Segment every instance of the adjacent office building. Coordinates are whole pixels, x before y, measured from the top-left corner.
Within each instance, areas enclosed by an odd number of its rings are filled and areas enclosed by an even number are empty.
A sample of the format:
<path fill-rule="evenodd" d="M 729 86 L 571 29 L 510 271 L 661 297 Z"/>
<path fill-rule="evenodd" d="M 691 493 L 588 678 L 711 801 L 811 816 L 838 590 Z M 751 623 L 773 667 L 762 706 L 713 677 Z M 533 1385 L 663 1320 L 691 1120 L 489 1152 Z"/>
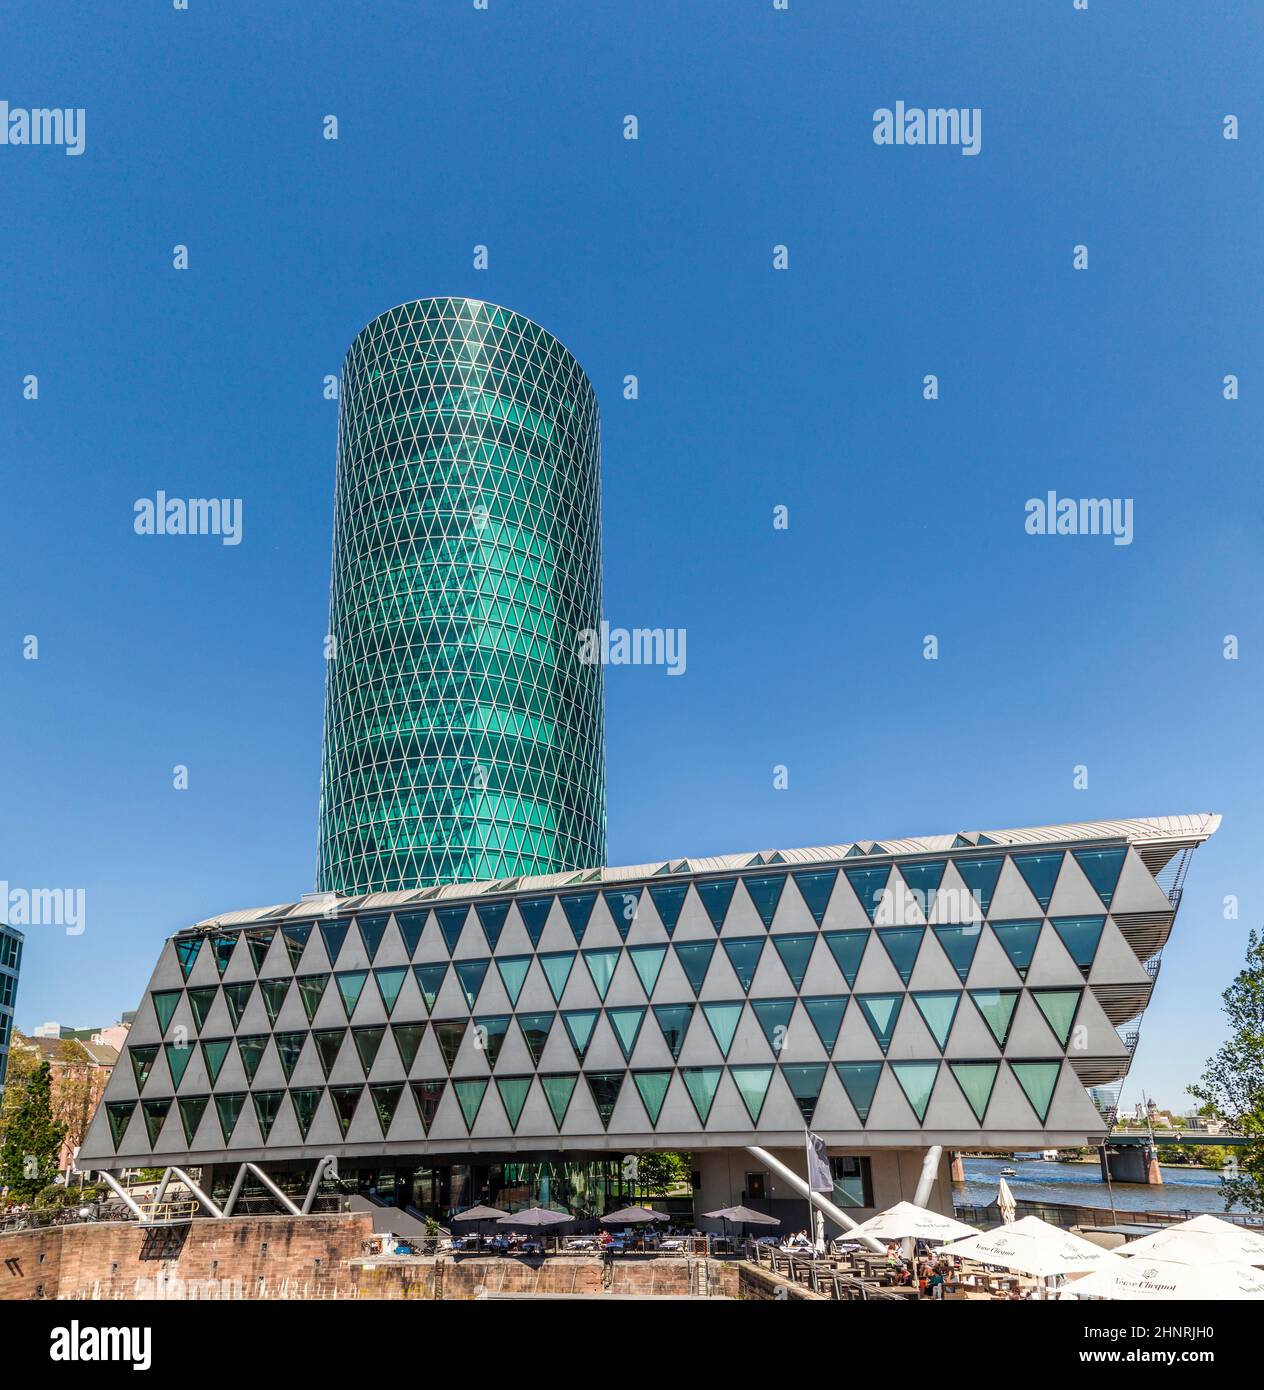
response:
<path fill-rule="evenodd" d="M 14 1011 L 24 939 L 22 932 L 0 922 L 0 1095 L 2 1095 L 8 1064 L 10 1044 L 13 1032 Z"/>
<path fill-rule="evenodd" d="M 1217 816 L 1193 815 L 847 844 L 320 899 L 229 913 L 176 935 L 164 945 L 127 1045 L 80 1155 L 84 1166 L 201 1165 L 222 1192 L 245 1159 L 297 1185 L 323 1155 L 336 1154 L 343 1177 L 380 1199 L 442 1218 L 477 1201 L 516 1205 L 549 1200 L 590 1216 L 624 1201 L 625 1156 L 653 1148 L 692 1152 L 699 1209 L 784 1195 L 788 1219 L 801 1223 L 802 1210 L 748 1150 L 766 1148 L 802 1171 L 805 1126 L 828 1142 L 838 1204 L 861 1212 L 912 1196 L 926 1149 L 945 1146 L 930 1202 L 951 1211 L 947 1151 L 988 1147 L 1026 1150 L 1099 1143 L 1111 1117 L 1089 1096 L 1117 1094 L 1175 917 L 1189 856 L 1218 826 Z"/>

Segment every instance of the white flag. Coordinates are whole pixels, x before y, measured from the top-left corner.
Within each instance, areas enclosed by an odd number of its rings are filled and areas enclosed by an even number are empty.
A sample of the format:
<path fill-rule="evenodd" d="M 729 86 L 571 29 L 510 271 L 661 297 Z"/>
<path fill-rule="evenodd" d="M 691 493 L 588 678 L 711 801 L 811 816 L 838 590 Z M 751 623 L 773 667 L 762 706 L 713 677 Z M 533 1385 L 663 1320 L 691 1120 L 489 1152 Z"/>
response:
<path fill-rule="evenodd" d="M 811 1192 L 831 1194 L 833 1190 L 833 1180 L 825 1142 L 810 1131 L 806 1131 L 806 1143 L 808 1182 Z"/>

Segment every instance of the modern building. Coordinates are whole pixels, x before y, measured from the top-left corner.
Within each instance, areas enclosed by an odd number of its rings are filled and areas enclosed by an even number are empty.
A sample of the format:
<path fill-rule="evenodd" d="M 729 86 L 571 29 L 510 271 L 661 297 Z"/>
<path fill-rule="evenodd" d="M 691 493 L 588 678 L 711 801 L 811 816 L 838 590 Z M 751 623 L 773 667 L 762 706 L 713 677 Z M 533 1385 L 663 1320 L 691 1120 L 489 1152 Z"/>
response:
<path fill-rule="evenodd" d="M 24 939 L 23 934 L 13 927 L 0 923 L 0 1095 L 2 1095 L 8 1064 L 9 1048 L 13 1030 L 14 1012 Z"/>
<path fill-rule="evenodd" d="M 1034 1150 L 1099 1143 L 1154 986 L 1192 851 L 1217 829 L 1219 816 L 1190 815 L 844 844 L 327 898 L 226 913 L 173 936 L 163 947 L 130 1036 L 81 1151 L 80 1167 L 199 1166 L 206 1190 L 224 1191 L 245 1160 L 298 1184 L 326 1154 L 336 1156 L 342 1178 L 381 1200 L 440 1217 L 477 1201 L 518 1205 L 550 1201 L 591 1216 L 627 1198 L 626 1156 L 657 1149 L 692 1153 L 698 1211 L 745 1200 L 803 1225 L 803 1204 L 766 1155 L 802 1174 L 805 1126 L 827 1142 L 835 1177 L 834 1203 L 860 1214 L 914 1195 L 928 1154 L 929 1204 L 951 1211 L 948 1152 L 980 1148 Z"/>
<path fill-rule="evenodd" d="M 573 356 L 546 330 L 511 310 L 465 298 L 433 298 L 406 303 L 379 316 L 357 335 L 347 355 L 340 379 L 333 565 L 317 881 L 321 889 L 352 895 L 559 872 L 605 862 L 602 667 L 580 660 L 581 634 L 599 625 L 601 602 L 599 419 L 594 389 Z"/>

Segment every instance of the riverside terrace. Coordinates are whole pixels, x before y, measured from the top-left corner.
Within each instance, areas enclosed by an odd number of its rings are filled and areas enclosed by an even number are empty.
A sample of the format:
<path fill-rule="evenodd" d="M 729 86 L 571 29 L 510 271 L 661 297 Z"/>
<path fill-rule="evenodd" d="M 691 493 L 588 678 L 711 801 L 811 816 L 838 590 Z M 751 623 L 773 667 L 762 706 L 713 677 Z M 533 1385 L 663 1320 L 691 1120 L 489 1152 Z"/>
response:
<path fill-rule="evenodd" d="M 1191 852 L 1218 828 L 1218 816 L 1193 815 L 955 834 L 688 860 L 341 899 L 328 896 L 220 915 L 168 940 L 139 1004 L 125 1065 L 117 1066 L 80 1151 L 80 1167 L 114 1173 L 141 1165 L 201 1170 L 200 1192 L 214 1214 L 246 1170 L 294 1193 L 319 1192 L 330 1164 L 370 1202 L 439 1221 L 472 1204 L 557 1206 L 591 1219 L 635 1199 L 627 1156 L 653 1149 L 691 1152 L 697 1212 L 750 1202 L 797 1226 L 802 1220 L 805 1124 L 827 1143 L 835 1192 L 817 1201 L 833 1226 L 904 1199 L 951 1211 L 947 1149 L 1059 1147 L 1101 1141 L 1176 912 Z"/>

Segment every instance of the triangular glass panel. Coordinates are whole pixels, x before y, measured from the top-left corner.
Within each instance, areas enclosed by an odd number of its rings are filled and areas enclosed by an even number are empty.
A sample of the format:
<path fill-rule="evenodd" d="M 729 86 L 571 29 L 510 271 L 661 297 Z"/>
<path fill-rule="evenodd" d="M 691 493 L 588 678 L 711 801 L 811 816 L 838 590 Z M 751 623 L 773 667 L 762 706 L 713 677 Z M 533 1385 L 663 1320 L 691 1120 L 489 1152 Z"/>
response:
<path fill-rule="evenodd" d="M 446 1079 L 428 1079 L 410 1082 L 421 1123 L 427 1135 L 437 1112 L 446 1084 Z"/>
<path fill-rule="evenodd" d="M 715 941 L 706 941 L 672 943 L 680 964 L 696 997 L 701 989 L 715 949 Z"/>
<path fill-rule="evenodd" d="M 266 1143 L 286 1093 L 282 1090 L 264 1090 L 250 1093 L 262 1138 Z"/>
<path fill-rule="evenodd" d="M 561 895 L 559 900 L 571 929 L 577 945 L 581 944 L 597 898 L 596 892 Z"/>
<path fill-rule="evenodd" d="M 779 1052 L 787 1039 L 790 1022 L 796 1002 L 794 998 L 751 999 L 750 1005 L 774 1054 Z"/>
<path fill-rule="evenodd" d="M 982 1126 L 999 1068 L 999 1063 L 995 1061 L 980 1061 L 976 1062 L 950 1062 L 949 1067 L 978 1122 Z"/>
<path fill-rule="evenodd" d="M 680 1069 L 681 1076 L 702 1126 L 706 1125 L 723 1072 L 723 1067 L 685 1067 Z"/>
<path fill-rule="evenodd" d="M 817 938 L 813 932 L 802 934 L 774 935 L 770 938 L 796 991 L 801 988 Z"/>
<path fill-rule="evenodd" d="M 742 881 L 765 927 L 770 929 L 786 880 L 785 874 L 768 876 L 744 877 Z"/>
<path fill-rule="evenodd" d="M 612 1072 L 584 1073 L 604 1129 L 608 1128 L 626 1072 Z"/>
<path fill-rule="evenodd" d="M 561 1015 L 577 1059 L 582 1064 L 586 1055 L 600 1011 L 595 1009 L 563 1011 Z"/>
<path fill-rule="evenodd" d="M 731 965 L 744 992 L 748 994 L 767 938 L 734 938 L 722 938 L 722 943 Z"/>
<path fill-rule="evenodd" d="M 892 1061 L 890 1066 L 920 1125 L 924 1120 L 940 1066 L 940 1061 Z"/>
<path fill-rule="evenodd" d="M 925 929 L 919 926 L 879 927 L 876 932 L 883 944 L 891 961 L 905 984 L 909 983 L 921 946 Z"/>
<path fill-rule="evenodd" d="M 150 1099 L 142 1101 L 142 1110 L 151 1149 L 157 1141 L 171 1108 L 172 1098 L 168 1097 L 163 1099 Z"/>
<path fill-rule="evenodd" d="M 517 900 L 517 907 L 533 947 L 537 947 L 554 899 L 550 896 L 537 898 Z"/>
<path fill-rule="evenodd" d="M 206 1018 L 218 994 L 218 986 L 188 989 L 188 998 L 194 1017 L 196 1029 L 200 1032 L 205 1023 Z"/>
<path fill-rule="evenodd" d="M 857 1063 L 835 1062 L 835 1070 L 862 1124 L 866 1123 L 881 1074 L 882 1063 L 873 1061 Z"/>
<path fill-rule="evenodd" d="M 1029 1061 L 1025 1062 L 1011 1062 L 1010 1067 L 1042 1125 L 1046 1122 L 1061 1068 L 1060 1061 Z"/>
<path fill-rule="evenodd" d="M 240 983 L 223 985 L 223 990 L 233 1027 L 237 1027 L 248 1003 L 254 987 L 253 982 Z"/>
<path fill-rule="evenodd" d="M 490 950 L 494 953 L 504 927 L 510 905 L 508 901 L 496 903 L 476 903 L 475 908 Z"/>
<path fill-rule="evenodd" d="M 952 863 L 965 884 L 976 904 L 981 915 L 988 913 L 1003 863 L 1002 859 L 998 857 L 979 859 L 954 859 Z"/>
<path fill-rule="evenodd" d="M 673 935 L 688 891 L 688 884 L 652 885 L 648 891 L 669 938 Z"/>
<path fill-rule="evenodd" d="M 1041 907 L 1047 908 L 1051 899 L 1064 856 L 1062 851 L 1011 856 L 1012 861 Z"/>
<path fill-rule="evenodd" d="M 178 1089 L 192 1054 L 192 1050 L 186 1042 L 179 1043 L 167 1042 L 165 1046 L 165 1053 L 174 1088 Z"/>
<path fill-rule="evenodd" d="M 923 991 L 912 992 L 911 996 L 923 1020 L 942 1054 L 944 1049 L 960 1003 L 961 991 Z"/>
<path fill-rule="evenodd" d="M 329 978 L 328 973 L 295 977 L 306 1016 L 309 1022 L 313 1019 L 323 997 Z"/>
<path fill-rule="evenodd" d="M 496 1083 L 500 1098 L 508 1119 L 511 1131 L 515 1131 L 532 1084 L 532 1076 L 516 1076 L 514 1077 L 496 1077 Z"/>
<path fill-rule="evenodd" d="M 269 1040 L 269 1035 L 265 1033 L 256 1035 L 242 1035 L 237 1038 L 238 1050 L 246 1077 L 248 1083 L 252 1085 Z"/>
<path fill-rule="evenodd" d="M 622 940 L 626 940 L 631 926 L 635 919 L 641 895 L 641 887 L 629 889 L 613 889 L 604 891 L 603 896 L 616 928 Z"/>
<path fill-rule="evenodd" d="M 1034 989 L 1030 993 L 1062 1047 L 1067 1048 L 1082 994 L 1081 989 Z"/>
<path fill-rule="evenodd" d="M 348 1021 L 354 1012 L 368 977 L 368 970 L 357 970 L 335 973 L 335 978 Z"/>
<path fill-rule="evenodd" d="M 687 1004 L 665 1004 L 653 1005 L 653 1011 L 666 1043 L 674 1060 L 678 1061 L 695 1007 L 691 1002 Z"/>
<path fill-rule="evenodd" d="M 270 1026 L 275 1024 L 292 982 L 292 977 L 260 979 L 259 984 L 260 994 Z"/>
<path fill-rule="evenodd" d="M 106 1102 L 106 1109 L 112 1141 L 116 1151 L 137 1108 L 137 1102 L 133 1100 L 122 1102 Z"/>
<path fill-rule="evenodd" d="M 486 1054 L 490 1068 L 494 1071 L 512 1015 L 476 1016 L 473 1021 L 476 1030 L 475 1045 Z"/>
<path fill-rule="evenodd" d="M 264 960 L 275 936 L 275 928 L 257 928 L 248 930 L 244 933 L 250 952 L 256 975 L 261 968 Z"/>
<path fill-rule="evenodd" d="M 847 1006 L 848 996 L 803 996 L 801 1001 L 827 1054 L 832 1054 Z"/>
<path fill-rule="evenodd" d="M 538 1068 L 556 1014 L 550 1012 L 541 1012 L 516 1015 L 518 1024 L 534 1065 Z"/>
<path fill-rule="evenodd" d="M 589 973 L 600 999 L 604 1002 L 617 965 L 620 953 L 619 948 L 588 949 L 582 952 Z"/>
<path fill-rule="evenodd" d="M 364 1089 L 363 1085 L 343 1085 L 329 1088 L 329 1093 L 332 1101 L 342 1137 L 345 1138 L 350 1127 Z"/>
<path fill-rule="evenodd" d="M 322 1093 L 321 1087 L 292 1089 L 289 1093 L 301 1137 L 306 1139 L 316 1113 Z"/>
<path fill-rule="evenodd" d="M 247 1096 L 247 1092 L 217 1093 L 214 1098 L 219 1122 L 225 1143 L 229 1142 Z"/>
<path fill-rule="evenodd" d="M 335 967 L 350 927 L 350 920 L 320 922 L 319 928 L 330 966 Z"/>
<path fill-rule="evenodd" d="M 218 972 L 222 978 L 231 960 L 239 940 L 239 933 L 215 933 L 209 939 Z"/>
<path fill-rule="evenodd" d="M 465 1035 L 468 1019 L 456 1019 L 432 1023 L 435 1036 L 446 1065 L 449 1071 L 455 1062 Z"/>
<path fill-rule="evenodd" d="M 338 1056 L 343 1041 L 348 1031 L 345 1027 L 334 1029 L 315 1030 L 312 1035 L 317 1054 L 325 1079 L 327 1080 Z"/>
<path fill-rule="evenodd" d="M 408 966 L 376 968 L 373 973 L 383 1005 L 389 1018 L 393 1010 L 408 972 Z"/>
<path fill-rule="evenodd" d="M 1027 971 L 1031 964 L 1042 923 L 1040 919 L 1030 919 L 998 922 L 991 922 L 992 931 L 1004 949 L 1011 963 L 1022 979 L 1026 978 Z"/>
<path fill-rule="evenodd" d="M 656 1126 L 672 1079 L 672 1070 L 637 1071 L 632 1072 L 632 1076 L 652 1127 Z"/>
<path fill-rule="evenodd" d="M 757 1126 L 774 1070 L 773 1065 L 738 1065 L 730 1068 L 730 1074 L 742 1099 L 752 1124 Z"/>
<path fill-rule="evenodd" d="M 818 927 L 822 925 L 827 911 L 837 877 L 837 869 L 823 871 L 797 872 L 792 875 L 803 899 Z"/>
<path fill-rule="evenodd" d="M 313 923 L 286 924 L 281 929 L 291 968 L 296 970 L 311 934 Z"/>
<path fill-rule="evenodd" d="M 905 996 L 901 994 L 863 994 L 854 996 L 876 1040 L 885 1055 L 894 1034 Z"/>
<path fill-rule="evenodd" d="M 982 931 L 982 924 L 975 922 L 932 927 L 934 935 L 963 984 L 966 983 Z"/>
<path fill-rule="evenodd" d="M 806 1064 L 781 1064 L 782 1074 L 802 1114 L 805 1125 L 811 1125 L 826 1071 L 826 1063 Z"/>
<path fill-rule="evenodd" d="M 527 955 L 495 958 L 499 975 L 512 1007 L 516 1007 L 522 988 L 534 957 Z"/>
<path fill-rule="evenodd" d="M 1106 917 L 1065 918 L 1050 918 L 1052 926 L 1086 979 L 1090 974 L 1103 931 Z"/>
<path fill-rule="evenodd" d="M 417 949 L 424 927 L 427 915 L 425 911 L 409 913 L 396 913 L 396 924 L 401 936 L 407 957 L 411 960 Z"/>
<path fill-rule="evenodd" d="M 825 932 L 821 935 L 850 988 L 854 985 L 858 971 L 871 935 L 867 929 L 848 929 Z"/>
<path fill-rule="evenodd" d="M 736 885 L 736 879 L 727 879 L 694 883 L 695 888 L 711 922 L 718 934 L 722 929 Z"/>
<path fill-rule="evenodd" d="M 403 1083 L 386 1083 L 369 1086 L 369 1091 L 371 1100 L 378 1118 L 384 1139 L 390 1129 L 403 1087 Z"/>
<path fill-rule="evenodd" d="M 200 936 L 190 938 L 176 939 L 174 944 L 184 981 L 188 980 L 201 948 L 204 939 Z"/>
<path fill-rule="evenodd" d="M 875 914 L 880 903 L 890 875 L 890 865 L 862 868 L 847 868 L 844 872 L 856 896 L 871 922 L 875 921 Z"/>
<path fill-rule="evenodd" d="M 148 1080 L 159 1051 L 158 1044 L 139 1046 L 132 1046 L 128 1048 L 137 1089 L 142 1092 Z"/>
<path fill-rule="evenodd" d="M 643 1006 L 616 1008 L 607 1010 L 607 1018 L 618 1041 L 625 1059 L 630 1062 L 646 1011 Z"/>
<path fill-rule="evenodd" d="M 370 963 L 375 959 L 389 921 L 389 914 L 377 914 L 379 915 L 357 916 L 356 920 L 359 932 Z"/>
<path fill-rule="evenodd" d="M 576 952 L 557 952 L 540 954 L 538 959 L 555 1002 L 559 1004 L 565 990 L 576 956 Z"/>
<path fill-rule="evenodd" d="M 433 1010 L 436 998 L 448 971 L 449 962 L 442 961 L 426 964 L 416 964 L 412 967 L 428 1014 Z"/>
<path fill-rule="evenodd" d="M 435 915 L 449 955 L 455 950 L 468 914 L 468 906 L 463 905 L 449 906 L 435 909 Z"/>
<path fill-rule="evenodd" d="M 182 1126 L 187 1143 L 191 1145 L 206 1109 L 210 1097 L 206 1096 L 181 1097 L 177 1102 Z"/>
<path fill-rule="evenodd" d="M 968 992 L 1000 1048 L 1005 1047 L 1020 992 L 1016 990 L 980 989 Z"/>
<path fill-rule="evenodd" d="M 491 962 L 489 958 L 478 958 L 452 962 L 468 1008 L 473 1009 Z"/>
<path fill-rule="evenodd" d="M 176 989 L 167 991 L 156 991 L 151 994 L 151 998 L 159 1026 L 160 1035 L 165 1034 L 173 1016 L 176 1008 L 182 996 L 182 990 Z"/>
<path fill-rule="evenodd" d="M 556 1125 L 560 1131 L 579 1075 L 575 1074 L 552 1074 L 540 1076 L 540 1083 Z"/>
<path fill-rule="evenodd" d="M 916 899 L 923 914 L 928 920 L 933 909 L 935 898 L 942 881 L 947 861 L 941 861 L 913 864 L 900 864 L 899 869 L 907 887 Z"/>
<path fill-rule="evenodd" d="M 1112 849 L 1096 850 L 1072 850 L 1073 856 L 1097 893 L 1105 907 L 1110 908 L 1127 852 L 1126 846 Z"/>
<path fill-rule="evenodd" d="M 666 945 L 642 945 L 628 948 L 628 954 L 647 997 L 652 996 L 667 950 Z"/>
<path fill-rule="evenodd" d="M 385 1033 L 385 1025 L 374 1025 L 376 1026 L 353 1028 L 351 1032 L 364 1074 L 367 1079 L 377 1055 Z"/>
<path fill-rule="evenodd" d="M 702 1010 L 723 1057 L 727 1058 L 744 1006 L 743 1001 L 706 1002 L 701 1005 Z"/>

